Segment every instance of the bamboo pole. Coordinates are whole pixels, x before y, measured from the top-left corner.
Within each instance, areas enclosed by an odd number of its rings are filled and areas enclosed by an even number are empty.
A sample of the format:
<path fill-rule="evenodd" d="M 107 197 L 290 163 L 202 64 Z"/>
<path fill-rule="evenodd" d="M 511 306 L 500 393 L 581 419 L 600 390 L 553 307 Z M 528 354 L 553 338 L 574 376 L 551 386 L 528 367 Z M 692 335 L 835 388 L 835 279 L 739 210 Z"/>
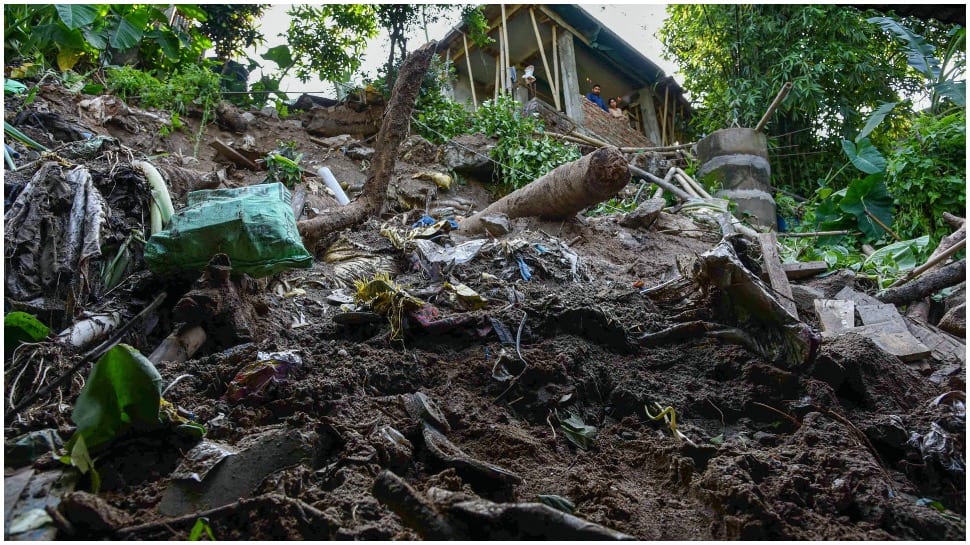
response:
<path fill-rule="evenodd" d="M 472 66 L 468 49 L 467 38 L 463 32 L 462 36 L 467 68 L 468 72 L 469 84 L 473 101 L 474 110 L 477 110 L 478 106 L 475 85 L 475 81 L 473 77 Z"/>
<path fill-rule="evenodd" d="M 503 90 L 511 88 L 512 82 L 508 70 L 511 65 L 507 27 L 507 21 L 505 5 L 500 3 L 502 18 L 501 32 L 504 37 L 504 42 L 503 46 L 505 49 L 505 64 L 503 67 L 503 72 L 506 78 L 506 84 Z"/>
<path fill-rule="evenodd" d="M 494 100 L 498 100 L 499 92 L 501 85 L 501 73 L 500 62 L 501 50 L 498 57 L 496 57 L 495 62 L 495 75 L 494 96 Z M 501 38 L 500 34 L 498 38 Z"/>
<path fill-rule="evenodd" d="M 554 99 L 554 105 L 558 111 L 559 110 L 560 104 L 558 93 L 555 83 L 551 81 L 551 74 L 544 47 L 541 38 L 535 16 L 535 9 L 530 7 L 529 11 L 534 32 L 546 75 L 547 79 L 552 86 L 552 90 Z"/>
<path fill-rule="evenodd" d="M 690 148 L 697 143 L 691 143 L 669 146 L 641 147 L 621 147 L 620 150 L 625 153 L 640 152 L 648 152 L 671 151 Z"/>
<path fill-rule="evenodd" d="M 763 130 L 769 119 L 774 112 L 788 94 L 792 88 L 792 83 L 787 81 L 769 106 L 767 110 L 756 126 L 754 130 L 759 132 Z"/>
<path fill-rule="evenodd" d="M 778 237 L 792 238 L 813 237 L 836 236 L 846 235 L 853 232 L 849 230 L 834 230 L 832 231 L 799 232 L 792 232 L 778 233 Z"/>
<path fill-rule="evenodd" d="M 561 98 L 559 90 L 560 88 L 560 72 L 561 68 L 559 62 L 557 31 L 557 26 L 554 22 L 552 25 L 552 36 L 553 58 L 554 77 L 556 92 L 556 104 L 558 111 L 562 111 L 559 106 Z"/>
<path fill-rule="evenodd" d="M 667 101 L 670 96 L 670 87 L 666 87 L 664 90 L 664 110 L 662 116 L 662 120 L 660 123 L 660 145 L 663 146 L 667 145 Z"/>

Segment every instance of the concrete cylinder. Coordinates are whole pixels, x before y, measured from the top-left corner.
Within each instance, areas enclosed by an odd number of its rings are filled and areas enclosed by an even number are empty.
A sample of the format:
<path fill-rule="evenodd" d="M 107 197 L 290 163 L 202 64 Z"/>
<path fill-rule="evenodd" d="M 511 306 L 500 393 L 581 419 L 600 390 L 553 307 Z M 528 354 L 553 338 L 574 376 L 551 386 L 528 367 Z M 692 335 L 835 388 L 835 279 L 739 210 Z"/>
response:
<path fill-rule="evenodd" d="M 714 196 L 727 199 L 737 204 L 737 215 L 750 215 L 750 220 L 773 230 L 777 229 L 776 205 L 770 190 L 770 165 L 768 160 L 767 139 L 763 133 L 745 127 L 717 130 L 697 143 L 697 150 L 700 163 L 696 177 L 706 185 L 714 184 L 721 187 Z"/>

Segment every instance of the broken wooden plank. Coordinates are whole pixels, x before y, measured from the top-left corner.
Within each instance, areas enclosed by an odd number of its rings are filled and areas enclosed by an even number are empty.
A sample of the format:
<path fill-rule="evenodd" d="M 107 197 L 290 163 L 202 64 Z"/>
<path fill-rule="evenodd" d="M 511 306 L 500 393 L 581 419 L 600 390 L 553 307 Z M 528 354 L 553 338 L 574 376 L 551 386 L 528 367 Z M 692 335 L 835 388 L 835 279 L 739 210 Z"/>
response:
<path fill-rule="evenodd" d="M 846 332 L 854 327 L 854 316 L 855 306 L 852 301 L 838 300 L 816 299 L 814 302 L 814 306 L 822 327 L 822 337 L 831 337 Z"/>
<path fill-rule="evenodd" d="M 899 323 L 905 325 L 903 318 L 899 313 L 895 306 L 891 304 L 857 304 L 856 309 L 863 324 L 869 325 L 888 322 Z"/>
<path fill-rule="evenodd" d="M 798 315 L 791 288 L 786 275 L 781 265 L 781 261 L 777 249 L 778 243 L 774 232 L 758 233 L 758 238 L 764 258 L 764 265 L 767 270 L 771 286 L 775 292 L 780 304 L 793 316 L 797 319 Z"/>
<path fill-rule="evenodd" d="M 898 357 L 904 361 L 912 361 L 926 358 L 933 351 L 911 334 L 904 319 L 898 312 L 894 305 L 881 303 L 879 304 L 857 304 L 856 309 L 864 325 L 853 330 L 853 332 L 867 336 L 878 346 L 887 352 Z"/>
<path fill-rule="evenodd" d="M 878 305 L 883 303 L 875 298 L 864 293 L 856 291 L 850 287 L 846 286 L 835 295 L 835 299 L 846 300 L 852 301 L 857 305 Z"/>
<path fill-rule="evenodd" d="M 259 170 L 258 166 L 252 161 L 225 143 L 218 139 L 213 142 L 210 142 L 209 145 L 225 157 L 231 161 L 237 166 L 246 168 L 250 170 L 257 171 Z"/>
<path fill-rule="evenodd" d="M 956 338 L 931 325 L 906 318 L 906 324 L 910 332 L 932 351 L 931 356 L 936 360 L 942 363 L 957 361 L 964 365 L 966 361 L 966 345 Z"/>
<path fill-rule="evenodd" d="M 915 361 L 929 356 L 932 351 L 909 332 L 904 324 L 896 322 L 884 322 L 860 326 L 847 331 L 851 333 L 855 333 L 871 339 L 879 348 L 903 361 Z"/>
<path fill-rule="evenodd" d="M 824 261 L 812 261 L 810 262 L 799 262 L 783 263 L 782 267 L 788 279 L 793 280 L 808 278 L 828 271 L 828 264 Z"/>

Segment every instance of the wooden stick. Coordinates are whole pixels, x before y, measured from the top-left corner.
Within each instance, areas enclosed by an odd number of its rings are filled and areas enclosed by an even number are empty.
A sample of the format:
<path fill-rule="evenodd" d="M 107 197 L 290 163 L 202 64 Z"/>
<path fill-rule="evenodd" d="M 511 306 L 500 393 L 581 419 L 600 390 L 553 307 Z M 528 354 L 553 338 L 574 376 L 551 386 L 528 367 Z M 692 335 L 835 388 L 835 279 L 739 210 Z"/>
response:
<path fill-rule="evenodd" d="M 605 147 L 610 146 L 610 144 L 584 134 L 578 132 L 574 131 L 569 134 L 577 138 L 583 139 L 595 146 L 601 147 Z"/>
<path fill-rule="evenodd" d="M 650 181 L 674 195 L 683 202 L 691 201 L 693 197 L 688 193 L 672 184 L 668 179 L 661 179 L 646 171 L 630 164 L 629 169 L 632 175 L 642 179 Z M 668 171 L 668 176 L 671 176 L 670 171 Z"/>
<path fill-rule="evenodd" d="M 669 87 L 665 87 L 664 105 L 662 114 L 661 133 L 661 145 L 666 145 L 667 140 L 666 135 L 666 131 L 667 115 L 669 92 Z"/>
<path fill-rule="evenodd" d="M 560 69 L 561 69 L 558 56 L 557 25 L 552 22 L 552 36 L 553 58 L 554 78 L 556 91 L 555 93 L 557 110 L 562 111 L 560 105 Z"/>
<path fill-rule="evenodd" d="M 501 30 L 504 37 L 503 48 L 504 46 L 505 64 L 503 67 L 503 73 L 506 79 L 506 83 L 503 88 L 503 92 L 507 89 L 511 88 L 512 84 L 510 75 L 508 71 L 512 61 L 510 57 L 509 42 L 507 27 L 507 19 L 505 5 L 504 3 L 500 4 L 502 20 Z"/>
<path fill-rule="evenodd" d="M 897 242 L 901 241 L 901 237 L 881 221 L 873 214 L 869 210 L 865 209 L 865 212 L 867 216 L 878 224 L 882 228 L 892 236 Z"/>
<path fill-rule="evenodd" d="M 790 232 L 778 233 L 779 238 L 780 237 L 794 238 L 807 237 L 840 236 L 852 233 L 858 233 L 848 230 L 834 230 L 832 231 L 826 231 L 804 232 L 792 233 Z"/>
<path fill-rule="evenodd" d="M 478 106 L 475 88 L 475 82 L 473 77 L 472 66 L 468 50 L 467 37 L 463 32 L 462 37 L 463 42 L 469 81 L 469 86 L 470 86 L 474 109 L 477 110 Z"/>
<path fill-rule="evenodd" d="M 912 279 L 916 278 L 935 265 L 944 261 L 966 247 L 966 237 L 964 239 L 952 246 L 944 252 L 929 260 L 921 266 L 913 270 L 902 278 L 890 285 L 890 288 L 898 287 Z"/>
<path fill-rule="evenodd" d="M 640 152 L 672 151 L 686 149 L 693 147 L 697 143 L 693 142 L 691 143 L 668 146 L 642 147 L 621 147 L 620 150 L 625 153 Z"/>
<path fill-rule="evenodd" d="M 763 130 L 768 120 L 790 91 L 792 88 L 791 82 L 786 82 L 773 101 L 769 106 L 766 112 L 756 126 L 754 130 L 759 132 Z"/>
<path fill-rule="evenodd" d="M 501 85 L 501 66 L 500 68 L 501 60 L 500 61 L 501 53 L 501 49 L 499 53 L 495 60 L 495 77 L 494 96 L 494 100 L 498 100 L 499 92 Z M 501 35 L 499 35 L 499 39 L 501 39 Z"/>
<path fill-rule="evenodd" d="M 549 66 L 539 31 L 535 16 L 535 9 L 530 7 L 529 11 L 534 32 L 546 75 L 549 80 L 550 73 Z M 550 79 L 550 83 L 552 84 L 552 90 L 554 98 L 554 104 L 557 110 L 559 110 L 560 106 L 558 90 Z"/>
<path fill-rule="evenodd" d="M 676 167 L 672 167 L 675 171 L 675 175 L 683 179 L 687 183 L 692 186 L 695 191 L 703 198 L 713 198 L 703 187 L 702 185 L 688 175 L 682 170 Z"/>

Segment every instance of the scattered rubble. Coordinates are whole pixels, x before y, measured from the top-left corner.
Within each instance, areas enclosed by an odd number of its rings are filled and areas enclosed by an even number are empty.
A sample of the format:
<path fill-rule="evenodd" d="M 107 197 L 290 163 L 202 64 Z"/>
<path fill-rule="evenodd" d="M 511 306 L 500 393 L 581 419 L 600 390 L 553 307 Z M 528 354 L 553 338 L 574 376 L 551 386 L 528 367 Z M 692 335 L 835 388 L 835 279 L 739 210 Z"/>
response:
<path fill-rule="evenodd" d="M 929 316 L 910 316 L 863 280 L 820 263 L 780 263 L 774 236 L 739 227 L 723 200 L 711 198 L 665 160 L 629 157 L 616 148 L 598 151 L 491 205 L 487 139 L 470 135 L 440 147 L 400 130 L 391 142 L 366 140 L 380 129 L 385 106 L 366 99 L 352 104 L 300 100 L 304 111 L 284 120 L 244 117 L 206 128 L 196 162 L 177 158 L 192 145 L 185 134 L 155 135 L 164 120 L 104 97 L 77 98 L 58 87 L 42 86 L 33 104 L 8 99 L 6 116 L 16 123 L 17 111 L 46 111 L 54 132 L 22 123 L 21 129 L 58 152 L 5 175 L 6 307 L 31 314 L 49 329 L 5 352 L 5 537 L 12 539 L 184 539 L 202 518 L 217 539 L 809 539 L 960 539 L 965 536 L 965 288 L 958 288 Z M 91 369 L 113 347 L 127 351 L 140 373 L 137 401 L 103 405 L 116 411 L 93 420 L 73 412 L 114 391 L 115 372 Z M 256 150 L 272 150 L 281 139 L 298 143 L 309 169 L 295 188 L 267 184 Z M 630 214 L 587 217 L 576 213 L 619 192 L 632 177 L 656 183 L 675 200 L 648 197 Z M 169 186 L 172 222 L 154 233 L 150 209 L 161 201 L 137 162 L 161 149 L 171 156 L 156 167 Z M 255 190 L 276 197 L 248 208 L 252 215 L 228 226 L 197 206 Z M 314 173 L 327 167 L 352 202 L 340 208 Z M 375 170 L 386 176 L 379 201 L 365 203 Z M 533 206 L 542 190 L 566 204 L 554 209 Z M 287 246 L 279 251 L 258 247 L 268 237 Z M 184 221 L 212 220 L 193 234 Z M 97 424 L 97 443 L 78 440 Z M 954 266 L 942 262 L 926 268 L 926 276 Z M 72 340 L 85 319 L 92 334 Z M 94 151 L 66 152 L 89 141 Z M 551 193 L 571 183 L 582 190 Z M 138 412 L 153 401 L 148 421 Z"/>

